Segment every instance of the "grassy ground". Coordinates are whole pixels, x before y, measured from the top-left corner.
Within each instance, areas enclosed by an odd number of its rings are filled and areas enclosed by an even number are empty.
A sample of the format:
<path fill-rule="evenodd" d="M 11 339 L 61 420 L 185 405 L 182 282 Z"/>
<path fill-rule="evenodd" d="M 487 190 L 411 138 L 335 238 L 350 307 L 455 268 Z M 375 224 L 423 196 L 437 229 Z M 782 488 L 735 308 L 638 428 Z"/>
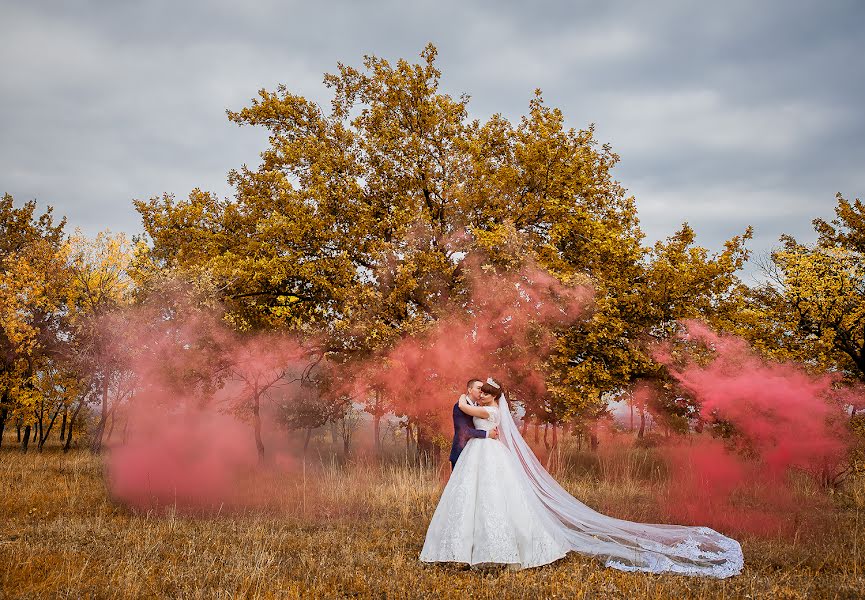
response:
<path fill-rule="evenodd" d="M 100 459 L 80 450 L 64 455 L 53 447 L 40 454 L 3 448 L 0 457 L 0 598 L 131 598 L 154 597 L 191 598 L 260 597 L 581 598 L 865 598 L 865 572 L 860 547 L 863 542 L 862 494 L 854 493 L 835 498 L 818 528 L 787 539 L 740 536 L 747 565 L 742 575 L 723 581 L 667 575 L 630 574 L 603 568 L 597 561 L 572 554 L 553 565 L 517 572 L 497 569 L 480 571 L 457 566 L 419 564 L 417 558 L 442 486 L 443 472 L 394 464 L 381 466 L 322 464 L 292 476 L 269 471 L 253 477 L 244 485 L 257 508 L 223 510 L 218 516 L 184 516 L 172 507 L 139 514 L 111 501 L 105 486 Z M 623 458 L 625 476 L 616 475 L 616 465 L 599 463 L 582 471 L 571 464 L 572 477 L 561 476 L 569 490 L 592 506 L 625 518 L 651 520 L 657 513 L 652 478 L 636 476 L 647 462 Z"/>

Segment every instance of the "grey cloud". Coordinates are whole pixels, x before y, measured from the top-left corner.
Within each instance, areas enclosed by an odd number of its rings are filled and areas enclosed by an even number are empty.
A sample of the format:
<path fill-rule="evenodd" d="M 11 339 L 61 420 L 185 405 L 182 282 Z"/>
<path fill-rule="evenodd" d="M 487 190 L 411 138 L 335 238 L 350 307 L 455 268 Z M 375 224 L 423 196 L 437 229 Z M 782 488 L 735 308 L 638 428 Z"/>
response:
<path fill-rule="evenodd" d="M 543 2 L 330 2 L 323 4 L 269 0 L 241 4 L 226 2 L 160 2 L 0 3 L 1 114 L 0 183 L 19 200 L 35 197 L 51 203 L 90 233 L 107 226 L 135 233 L 140 227 L 130 201 L 172 191 L 181 197 L 196 185 L 227 196 L 226 171 L 243 163 L 255 164 L 266 142 L 265 133 L 229 124 L 223 110 L 245 106 L 260 88 L 285 83 L 291 90 L 325 104 L 331 98 L 321 81 L 323 72 L 334 72 L 337 61 L 358 66 L 364 54 L 414 60 L 427 41 L 437 44 L 444 92 L 471 94 L 471 114 L 482 119 L 497 111 L 515 121 L 525 112 L 534 87 L 543 88 L 547 103 L 561 108 L 574 128 L 596 123 L 599 141 L 610 141 L 622 158 L 616 176 L 636 197 L 649 242 L 668 236 L 686 219 L 697 229 L 700 243 L 715 248 L 750 223 L 757 227 L 754 250 L 766 251 L 783 231 L 808 239 L 811 217 L 830 216 L 835 191 L 862 196 L 865 158 L 865 123 L 858 105 L 865 89 L 865 54 L 861 34 L 865 8 L 860 2 L 727 2 L 723 3 Z"/>

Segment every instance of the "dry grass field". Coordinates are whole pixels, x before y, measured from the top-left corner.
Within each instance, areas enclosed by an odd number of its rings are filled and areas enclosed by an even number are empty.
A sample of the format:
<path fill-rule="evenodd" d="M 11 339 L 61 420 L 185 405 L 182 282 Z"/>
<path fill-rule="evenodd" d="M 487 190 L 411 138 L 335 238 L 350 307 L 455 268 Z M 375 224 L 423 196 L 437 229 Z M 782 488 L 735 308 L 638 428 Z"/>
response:
<path fill-rule="evenodd" d="M 723 581 L 667 575 L 630 574 L 604 568 L 592 559 L 572 554 L 553 565 L 523 571 L 473 570 L 461 566 L 423 565 L 416 560 L 442 485 L 443 471 L 402 465 L 338 464 L 321 460 L 295 475 L 264 470 L 244 483 L 243 490 L 250 501 L 246 508 L 224 508 L 215 515 L 185 515 L 171 506 L 141 514 L 113 502 L 105 487 L 101 459 L 79 449 L 65 456 L 55 448 L 22 454 L 8 445 L 0 453 L 0 598 L 347 598 L 865 598 L 865 575 L 862 553 L 865 494 L 856 485 L 835 497 L 813 526 L 788 539 L 740 535 L 747 565 L 742 575 Z M 572 464 L 562 479 L 568 489 L 594 507 L 626 518 L 651 520 L 657 512 L 652 475 L 640 476 L 646 462 L 619 457 L 620 464 L 597 464 L 590 470 Z"/>

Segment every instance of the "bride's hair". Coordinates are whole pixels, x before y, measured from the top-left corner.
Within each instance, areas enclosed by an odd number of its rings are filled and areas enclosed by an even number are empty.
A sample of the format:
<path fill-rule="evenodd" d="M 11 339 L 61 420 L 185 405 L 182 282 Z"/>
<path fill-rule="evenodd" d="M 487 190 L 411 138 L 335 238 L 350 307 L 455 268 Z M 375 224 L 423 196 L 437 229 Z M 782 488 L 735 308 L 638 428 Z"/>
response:
<path fill-rule="evenodd" d="M 481 388 L 481 392 L 493 395 L 497 399 L 502 392 L 502 388 L 488 382 L 484 382 Z"/>

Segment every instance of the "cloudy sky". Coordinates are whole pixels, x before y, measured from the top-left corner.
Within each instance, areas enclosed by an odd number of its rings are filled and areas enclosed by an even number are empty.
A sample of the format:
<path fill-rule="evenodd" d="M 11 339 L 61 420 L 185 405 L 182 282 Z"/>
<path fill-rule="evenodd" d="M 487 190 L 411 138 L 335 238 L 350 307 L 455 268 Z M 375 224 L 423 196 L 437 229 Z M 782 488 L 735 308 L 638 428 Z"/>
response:
<path fill-rule="evenodd" d="M 0 192 L 50 205 L 90 235 L 104 228 L 136 234 L 141 226 L 130 201 L 170 192 L 181 198 L 196 186 L 228 196 L 227 171 L 244 163 L 255 165 L 267 139 L 263 132 L 230 124 L 224 110 L 244 107 L 260 88 L 272 89 L 282 82 L 292 91 L 325 104 L 331 96 L 320 80 L 340 62 L 360 66 L 364 54 L 416 60 L 427 41 L 437 45 L 444 92 L 471 95 L 471 116 L 483 119 L 498 111 L 515 122 L 526 112 L 534 88 L 542 88 L 547 104 L 561 108 L 570 126 L 581 128 L 595 122 L 599 141 L 609 142 L 622 158 L 615 176 L 635 196 L 648 241 L 663 239 L 686 220 L 696 229 L 700 243 L 714 250 L 749 224 L 755 226 L 754 254 L 765 254 L 784 231 L 811 240 L 810 219 L 831 216 L 836 191 L 850 198 L 865 196 L 865 3 L 860 0 L 802 1 L 649 2 L 577 1 L 543 2 L 406 1 L 300 2 L 276 0 L 15 2 L 0 0 Z M 758 276 L 752 266 L 745 278 Z"/>

